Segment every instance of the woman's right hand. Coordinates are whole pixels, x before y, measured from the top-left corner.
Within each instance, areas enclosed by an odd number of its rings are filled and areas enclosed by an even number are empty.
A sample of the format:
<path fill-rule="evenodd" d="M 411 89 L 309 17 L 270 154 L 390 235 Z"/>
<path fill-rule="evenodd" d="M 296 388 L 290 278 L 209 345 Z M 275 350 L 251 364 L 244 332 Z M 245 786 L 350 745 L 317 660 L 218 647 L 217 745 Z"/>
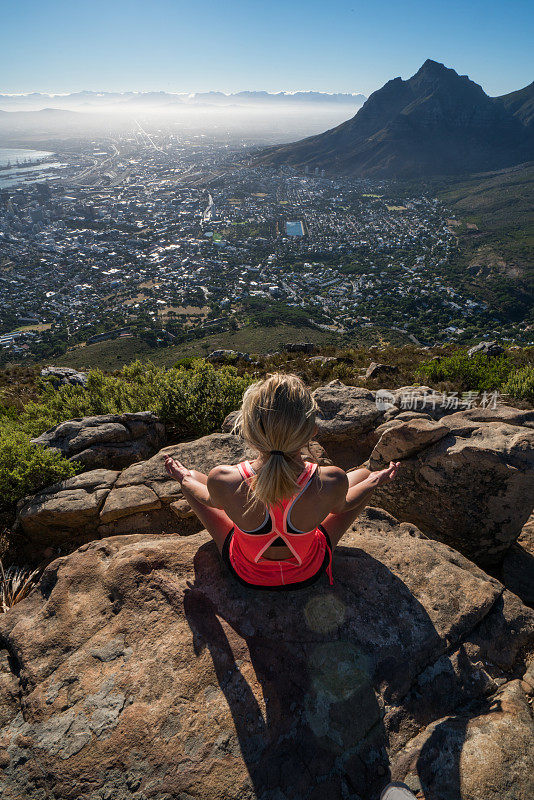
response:
<path fill-rule="evenodd" d="M 367 479 L 368 482 L 375 487 L 377 487 L 394 479 L 400 466 L 400 462 L 396 462 L 390 461 L 389 465 L 386 469 L 371 472 Z"/>

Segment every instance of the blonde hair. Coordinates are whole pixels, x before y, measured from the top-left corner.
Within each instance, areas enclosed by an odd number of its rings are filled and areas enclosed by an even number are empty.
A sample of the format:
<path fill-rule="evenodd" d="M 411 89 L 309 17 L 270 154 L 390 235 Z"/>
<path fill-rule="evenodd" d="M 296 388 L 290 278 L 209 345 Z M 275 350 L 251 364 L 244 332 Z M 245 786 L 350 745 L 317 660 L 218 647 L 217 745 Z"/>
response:
<path fill-rule="evenodd" d="M 252 384 L 245 392 L 232 432 L 240 434 L 251 447 L 260 453 L 268 455 L 267 461 L 252 479 L 249 486 L 249 508 L 259 502 L 267 506 L 278 504 L 301 490 L 296 480 L 303 467 L 297 462 L 302 448 L 309 443 L 314 433 L 317 405 L 309 390 L 298 376 L 293 374 L 272 373 L 264 380 Z M 273 450 L 282 452 L 273 455 Z"/>

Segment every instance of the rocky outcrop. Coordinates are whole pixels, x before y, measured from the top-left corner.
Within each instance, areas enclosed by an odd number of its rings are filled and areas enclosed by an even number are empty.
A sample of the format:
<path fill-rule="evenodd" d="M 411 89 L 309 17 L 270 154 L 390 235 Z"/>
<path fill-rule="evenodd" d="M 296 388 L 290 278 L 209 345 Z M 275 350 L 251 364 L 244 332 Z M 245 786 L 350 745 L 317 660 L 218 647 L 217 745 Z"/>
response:
<path fill-rule="evenodd" d="M 121 469 L 137 461 L 148 458 L 158 451 L 165 442 L 165 427 L 152 412 L 140 412 L 111 415 L 104 415 L 80 418 L 61 423 L 33 440 L 33 443 L 54 449 L 70 460 L 81 464 L 87 470 L 103 468 L 110 469 Z"/>
<path fill-rule="evenodd" d="M 476 355 L 481 354 L 491 356 L 495 356 L 500 355 L 504 352 L 504 348 L 495 341 L 491 341 L 487 342 L 482 342 L 472 347 L 468 351 L 468 357 L 472 357 Z"/>
<path fill-rule="evenodd" d="M 389 365 L 375 362 L 371 362 L 365 373 L 365 377 L 367 380 L 381 377 L 385 375 L 389 375 L 394 374 L 398 372 L 398 367 L 394 365 Z"/>
<path fill-rule="evenodd" d="M 383 419 L 385 409 L 377 406 L 374 393 L 364 388 L 344 385 L 340 380 L 334 380 L 329 383 L 316 389 L 313 394 L 319 408 L 317 441 L 321 444 L 330 458 L 339 466 L 346 469 L 359 465 L 367 458 L 378 440 L 375 429 Z"/>
<path fill-rule="evenodd" d="M 252 361 L 249 353 L 246 353 L 229 349 L 219 349 L 209 353 L 205 359 L 213 363 L 232 363 L 236 361 L 243 360 L 248 362 Z"/>
<path fill-rule="evenodd" d="M 150 459 L 136 463 L 121 471 L 100 469 L 86 472 L 49 487 L 19 504 L 16 527 L 25 539 L 27 557 L 34 562 L 49 546 L 71 550 L 76 545 L 104 536 L 142 531 L 155 534 L 180 531 L 183 535 L 199 532 L 201 525 L 184 500 L 179 484 L 168 476 L 164 464 L 164 457 L 167 453 L 186 464 L 207 474 L 214 465 L 225 463 L 233 464 L 255 455 L 239 437 L 227 434 L 213 434 L 194 441 L 173 445 L 163 449 Z M 331 463 L 320 445 L 312 441 L 304 456 L 321 464 Z"/>
<path fill-rule="evenodd" d="M 48 566 L 34 592 L 0 619 L 0 785 L 3 799 L 69 800 L 201 798 L 205 800 L 317 800 L 345 798 L 375 800 L 391 776 L 419 783 L 427 799 L 443 800 L 526 800 L 531 797 L 533 724 L 526 697 L 534 684 L 534 614 L 496 581 L 448 546 L 424 538 L 412 524 L 399 524 L 386 513 L 371 508 L 334 554 L 334 587 L 325 579 L 307 590 L 286 594 L 250 591 L 233 583 L 206 532 L 188 537 L 131 535 L 93 542 Z"/>
<path fill-rule="evenodd" d="M 382 434 L 369 459 L 370 469 L 381 469 L 392 459 L 402 461 L 396 480 L 380 487 L 374 495 L 373 501 L 399 518 L 415 523 L 428 535 L 452 545 L 477 563 L 489 566 L 498 564 L 512 543 L 516 541 L 524 524 L 532 512 L 534 493 L 534 429 L 498 422 L 476 422 L 460 413 L 442 417 L 440 422 L 426 419 L 393 420 L 384 427 Z"/>
<path fill-rule="evenodd" d="M 319 408 L 317 440 L 311 443 L 307 456 L 321 464 L 334 463 L 348 469 L 368 460 L 373 469 L 381 468 L 391 460 L 403 461 L 395 482 L 380 489 L 372 500 L 400 518 L 416 523 L 426 534 L 450 544 L 481 565 L 497 566 L 518 537 L 532 510 L 533 486 L 534 412 L 505 406 L 457 409 L 457 403 L 439 405 L 428 386 L 415 386 L 374 392 L 335 380 L 313 392 Z M 47 489 L 20 505 L 17 527 L 28 540 L 28 552 L 33 558 L 49 545 L 64 547 L 98 537 L 135 531 L 157 532 L 182 530 L 192 533 L 199 530 L 199 523 L 184 504 L 179 485 L 164 472 L 163 454 L 168 452 L 187 464 L 206 472 L 217 463 L 234 463 L 253 455 L 239 438 L 230 435 L 237 411 L 229 414 L 223 425 L 224 432 L 190 442 L 174 445 L 123 470 L 95 469 Z M 45 435 L 50 443 L 63 444 L 65 454 L 82 446 L 81 453 L 108 446 L 102 439 L 114 437 L 116 429 L 122 427 L 118 417 L 99 417 L 67 422 Z M 520 575 L 531 560 L 522 547 L 514 548 L 515 566 L 510 554 L 506 575 Z M 143 430 L 145 415 L 122 415 L 124 434 L 127 425 L 132 436 Z M 531 597 L 524 584 L 514 579 L 513 586 L 522 585 L 521 597 Z M 110 453 L 116 445 L 109 441 Z"/>
<path fill-rule="evenodd" d="M 184 526 L 182 508 L 172 505 L 183 498 L 179 483 L 169 477 L 164 465 L 164 457 L 167 453 L 186 464 L 204 472 L 221 463 L 234 463 L 254 455 L 239 438 L 228 434 L 213 434 L 194 441 L 173 445 L 163 449 L 150 459 L 133 464 L 121 471 L 103 470 L 92 470 L 49 487 L 19 504 L 16 527 L 26 541 L 26 550 L 29 558 L 35 561 L 48 546 L 70 549 L 78 544 L 109 535 L 136 532 L 158 533 L 171 532 L 193 533 L 201 529 L 196 517 L 186 516 L 188 523 Z"/>
<path fill-rule="evenodd" d="M 87 373 L 78 371 L 72 368 L 64 367 L 49 366 L 42 369 L 40 373 L 41 377 L 52 382 L 56 386 L 72 385 L 85 387 L 87 384 L 88 377 Z"/>

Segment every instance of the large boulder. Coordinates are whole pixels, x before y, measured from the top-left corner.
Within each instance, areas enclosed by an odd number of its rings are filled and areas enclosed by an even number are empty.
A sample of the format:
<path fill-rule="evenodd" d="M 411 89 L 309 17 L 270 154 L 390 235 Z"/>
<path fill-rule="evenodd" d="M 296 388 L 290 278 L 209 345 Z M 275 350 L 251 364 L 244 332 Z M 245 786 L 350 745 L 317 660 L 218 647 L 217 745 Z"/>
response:
<path fill-rule="evenodd" d="M 534 614 L 496 581 L 448 546 L 425 539 L 413 525 L 399 523 L 384 512 L 371 508 L 334 554 L 334 587 L 325 578 L 307 590 L 286 594 L 248 590 L 234 583 L 206 532 L 187 537 L 130 535 L 93 542 L 49 565 L 32 594 L 0 619 L 0 786 L 3 799 L 67 800 L 200 798 L 204 800 L 337 800 L 344 797 L 376 800 L 393 764 L 394 777 L 413 781 L 417 777 L 426 796 L 438 800 L 527 800 L 532 787 L 528 759 L 534 731 L 526 700 L 534 646 Z M 446 761 L 446 781 L 438 771 Z M 448 756 L 437 751 L 442 741 Z"/>
<path fill-rule="evenodd" d="M 504 353 L 504 348 L 495 341 L 484 341 L 472 347 L 468 351 L 468 357 L 471 358 L 480 354 L 491 356 L 496 356 Z"/>
<path fill-rule="evenodd" d="M 121 469 L 137 461 L 148 458 L 160 449 L 165 442 L 165 427 L 152 412 L 139 412 L 113 415 L 102 415 L 70 420 L 62 423 L 32 440 L 33 443 L 54 449 L 70 460 L 82 464 L 86 471 L 101 468 L 112 469 Z"/>
<path fill-rule="evenodd" d="M 317 440 L 323 447 L 330 458 L 338 465 L 346 469 L 359 465 L 367 458 L 378 440 L 375 429 L 383 420 L 385 408 L 380 408 L 377 404 L 374 393 L 364 388 L 345 385 L 338 379 L 316 389 L 313 394 L 319 410 Z"/>
<path fill-rule="evenodd" d="M 167 453 L 190 467 L 206 473 L 218 464 L 234 464 L 245 459 L 255 458 L 255 453 L 247 447 L 241 438 L 230 434 L 212 434 L 193 441 L 176 444 L 164 448 L 151 458 L 131 465 L 122 471 L 98 469 L 89 471 L 48 487 L 19 503 L 16 526 L 24 541 L 19 548 L 34 562 L 50 546 L 65 552 L 84 542 L 110 535 L 136 532 L 159 533 L 164 532 L 197 533 L 202 527 L 184 500 L 179 483 L 170 477 L 165 469 L 164 458 Z M 323 465 L 331 463 L 321 446 L 316 442 L 311 442 L 304 452 L 304 456 Z"/>
<path fill-rule="evenodd" d="M 488 566 L 499 564 L 510 546 L 518 539 L 522 528 L 532 511 L 534 499 L 534 430 L 523 426 L 497 422 L 478 422 L 458 412 L 437 421 L 416 418 L 403 421 L 395 419 L 383 426 L 381 436 L 369 459 L 370 469 L 382 469 L 391 459 L 403 461 L 395 481 L 383 485 L 375 492 L 373 501 L 400 519 L 413 522 L 427 535 L 452 545 L 477 563 Z"/>
<path fill-rule="evenodd" d="M 379 363 L 373 361 L 370 364 L 365 373 L 365 377 L 367 380 L 371 379 L 375 379 L 384 376 L 394 374 L 398 372 L 398 367 L 394 365 L 391 365 Z"/>
<path fill-rule="evenodd" d="M 87 385 L 88 377 L 87 373 L 78 371 L 72 368 L 67 367 L 47 366 L 41 370 L 40 374 L 42 378 L 50 381 L 55 387 L 67 385 L 80 386 L 84 387 Z"/>
<path fill-rule="evenodd" d="M 215 363 L 231 363 L 242 360 L 250 362 L 251 358 L 249 353 L 242 352 L 229 349 L 219 349 L 209 353 L 206 357 L 206 360 Z"/>

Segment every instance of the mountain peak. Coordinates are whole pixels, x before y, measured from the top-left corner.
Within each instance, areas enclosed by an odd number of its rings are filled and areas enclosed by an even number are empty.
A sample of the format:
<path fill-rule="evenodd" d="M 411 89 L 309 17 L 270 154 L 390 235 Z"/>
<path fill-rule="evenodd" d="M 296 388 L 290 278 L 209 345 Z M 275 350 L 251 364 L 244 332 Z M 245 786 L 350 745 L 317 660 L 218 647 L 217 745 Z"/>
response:
<path fill-rule="evenodd" d="M 490 99 L 478 83 L 439 62 L 427 58 L 416 74 L 406 80 L 393 78 L 372 94 L 353 118 L 324 134 L 267 151 L 263 160 L 267 163 L 325 168 L 332 172 L 348 173 L 360 177 L 396 178 L 456 174 L 504 168 L 531 158 L 534 115 L 534 105 L 529 87 L 501 98 Z"/>
<path fill-rule="evenodd" d="M 422 65 L 416 74 L 419 74 L 425 72 L 429 73 L 431 72 L 434 74 L 445 71 L 450 71 L 443 63 L 439 62 L 433 60 L 428 58 Z"/>

